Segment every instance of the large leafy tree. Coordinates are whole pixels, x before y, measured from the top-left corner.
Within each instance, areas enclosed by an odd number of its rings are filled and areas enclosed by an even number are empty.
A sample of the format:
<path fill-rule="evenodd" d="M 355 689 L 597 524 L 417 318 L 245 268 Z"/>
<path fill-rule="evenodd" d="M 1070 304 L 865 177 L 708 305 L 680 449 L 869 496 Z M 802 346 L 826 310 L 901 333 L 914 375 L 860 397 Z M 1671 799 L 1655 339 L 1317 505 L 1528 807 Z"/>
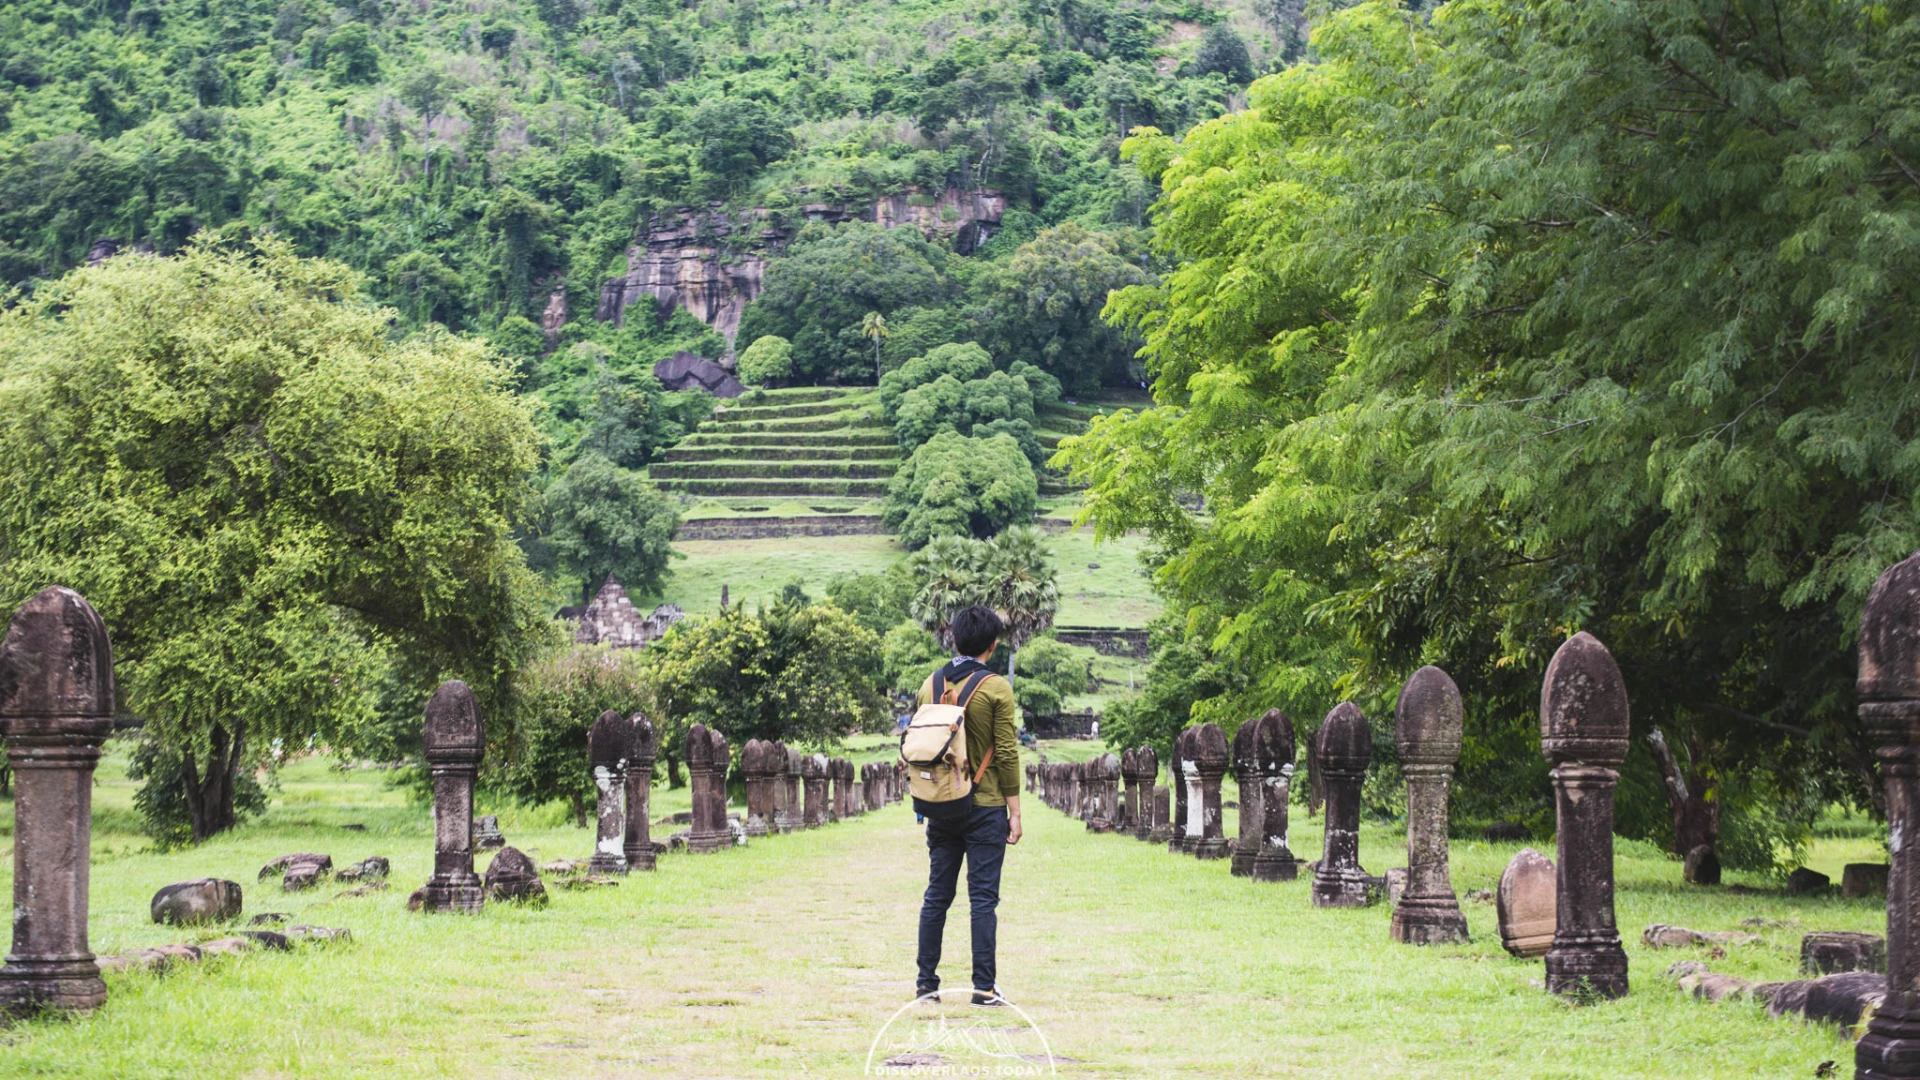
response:
<path fill-rule="evenodd" d="M 1371 3 L 1331 17 L 1315 36 L 1322 63 L 1255 83 L 1249 111 L 1203 126 L 1178 143 L 1151 133 L 1131 145 L 1144 170 L 1159 176 L 1158 243 L 1182 265 L 1159 287 L 1122 293 L 1109 308 L 1144 335 L 1165 409 L 1100 424 L 1062 457 L 1095 486 L 1088 515 L 1105 531 L 1145 527 L 1157 537 L 1161 583 L 1187 612 L 1187 630 L 1262 675 L 1250 692 L 1309 714 L 1334 694 L 1369 698 L 1382 716 L 1399 681 L 1422 661 L 1450 667 L 1468 694 L 1470 787 L 1529 804 L 1543 776 L 1521 753 L 1544 660 L 1571 629 L 1587 628 L 1620 655 L 1635 705 L 1636 728 L 1686 752 L 1673 766 L 1712 788 L 1709 800 L 1677 800 L 1670 818 L 1642 741 L 1622 803 L 1622 825 L 1668 839 L 1691 830 L 1686 803 L 1725 800 L 1724 860 L 1764 864 L 1805 808 L 1840 791 L 1865 799 L 1871 772 L 1853 724 L 1851 641 L 1862 597 L 1880 569 L 1920 544 L 1912 343 L 1920 313 L 1920 12 L 1848 3 L 1642 0 L 1607 5 L 1466 0 L 1447 5 L 1430 22 Z"/>
<path fill-rule="evenodd" d="M 0 315 L 0 503 L 0 608 L 56 581 L 78 589 L 103 613 L 113 638 L 126 707 L 183 767 L 153 773 L 181 777 L 195 841 L 232 825 L 236 776 L 276 737 L 302 745 L 311 735 L 348 746 L 373 713 L 373 684 L 396 664 L 421 693 L 442 675 L 460 675 L 494 701 L 543 615 L 539 592 L 510 533 L 524 509 L 540 447 L 527 404 L 508 393 L 509 372 L 478 344 L 431 332 L 396 341 L 388 329 L 394 314 L 356 301 L 362 282 L 339 264 L 299 259 L 283 242 L 243 246 L 193 245 L 176 258 L 126 257 L 71 274 Z"/>
<path fill-rule="evenodd" d="M 882 514 L 885 526 L 896 532 L 907 547 L 917 549 L 937 535 L 988 536 L 1013 523 L 1030 519 L 1038 503 L 1037 482 L 1029 462 L 1015 437 L 1002 433 L 979 439 L 944 430 L 922 444 L 889 482 Z"/>
<path fill-rule="evenodd" d="M 635 471 L 619 467 L 595 451 L 580 457 L 546 492 L 546 504 L 552 519 L 546 540 L 565 568 L 581 577 L 582 603 L 588 602 L 610 574 L 618 577 L 624 586 L 639 595 L 658 593 L 670 571 L 671 542 L 679 523 L 678 511 L 653 485 Z"/>
<path fill-rule="evenodd" d="M 590 769 L 586 769 L 588 730 L 601 714 L 610 709 L 627 716 L 644 708 L 646 700 L 640 650 L 557 643 L 521 669 L 514 681 L 506 714 L 508 735 L 487 762 L 488 782 L 530 805 L 564 799 L 571 808 L 577 828 L 586 826 L 586 807 L 596 791 Z"/>

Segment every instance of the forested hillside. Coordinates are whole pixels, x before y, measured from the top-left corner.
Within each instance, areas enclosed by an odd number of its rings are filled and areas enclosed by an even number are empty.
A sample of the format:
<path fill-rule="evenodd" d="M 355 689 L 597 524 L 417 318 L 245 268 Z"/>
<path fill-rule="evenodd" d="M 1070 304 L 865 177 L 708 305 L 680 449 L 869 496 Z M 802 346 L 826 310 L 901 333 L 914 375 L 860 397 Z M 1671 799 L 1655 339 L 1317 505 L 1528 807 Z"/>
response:
<path fill-rule="evenodd" d="M 1180 130 L 1236 104 L 1247 80 L 1299 53 L 1304 32 L 1297 1 L 1248 0 L 796 2 L 792 0 L 483 0 L 465 4 L 366 0 L 23 0 L 0 11 L 0 276 L 28 287 L 114 249 L 178 250 L 196 232 L 273 234 L 366 272 L 375 295 L 409 324 L 485 334 L 528 365 L 529 390 L 549 381 L 560 422 L 591 412 L 596 368 L 622 377 L 683 346 L 710 356 L 727 348 L 701 321 L 733 331 L 742 297 L 721 317 L 700 286 L 658 292 L 701 317 L 631 319 L 615 281 L 629 274 L 628 248 L 671 223 L 716 266 L 755 262 L 747 292 L 759 291 L 759 255 L 787 255 L 808 223 L 871 219 L 916 221 L 935 243 L 879 245 L 915 273 L 847 288 L 866 312 L 913 306 L 903 345 L 944 344 L 954 323 L 1007 300 L 1043 321 L 1089 326 L 1117 262 L 1138 266 L 1150 185 L 1116 151 L 1134 125 Z M 1070 387 L 1124 375 L 1128 349 L 1063 358 L 1058 334 L 999 326 L 998 364 L 1024 358 L 1054 368 Z M 986 276 L 1049 226 L 1071 221 L 1112 235 L 1051 253 L 1056 279 L 1045 296 Z M 777 278 L 767 284 L 786 299 L 757 324 L 795 337 L 804 376 L 855 376 L 854 364 L 831 348 L 846 326 L 808 327 Z M 955 248 L 979 256 L 963 267 L 950 261 Z"/>

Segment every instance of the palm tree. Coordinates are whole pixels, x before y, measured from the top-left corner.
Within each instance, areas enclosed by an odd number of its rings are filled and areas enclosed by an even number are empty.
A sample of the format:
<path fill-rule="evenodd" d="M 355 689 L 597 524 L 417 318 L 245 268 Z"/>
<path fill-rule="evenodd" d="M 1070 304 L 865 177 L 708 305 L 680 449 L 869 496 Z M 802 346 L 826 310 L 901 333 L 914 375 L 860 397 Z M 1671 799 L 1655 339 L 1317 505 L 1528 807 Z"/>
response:
<path fill-rule="evenodd" d="M 992 603 L 1007 623 L 1006 643 L 1009 649 L 1008 682 L 1014 679 L 1018 649 L 1028 641 L 1050 628 L 1058 609 L 1059 600 L 1056 575 L 1043 534 L 1031 525 L 1007 529 L 983 545 L 987 550 L 987 577 L 991 583 Z"/>
<path fill-rule="evenodd" d="M 881 344 L 888 336 L 889 330 L 885 316 L 876 311 L 870 311 L 865 315 L 862 325 L 862 335 L 873 341 L 875 350 L 876 385 L 881 377 Z"/>

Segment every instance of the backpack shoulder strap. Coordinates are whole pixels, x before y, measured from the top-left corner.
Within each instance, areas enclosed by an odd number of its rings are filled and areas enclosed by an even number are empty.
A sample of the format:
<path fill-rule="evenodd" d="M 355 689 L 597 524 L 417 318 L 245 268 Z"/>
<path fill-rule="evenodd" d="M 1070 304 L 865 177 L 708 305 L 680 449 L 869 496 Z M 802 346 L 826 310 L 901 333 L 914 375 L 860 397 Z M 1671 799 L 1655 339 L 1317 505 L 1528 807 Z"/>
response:
<path fill-rule="evenodd" d="M 946 692 L 945 668 L 944 667 L 935 670 L 931 677 L 931 692 L 927 704 L 943 703 Z"/>
<path fill-rule="evenodd" d="M 992 672 L 983 668 L 969 676 L 958 696 L 956 703 L 964 709 L 979 686 Z"/>

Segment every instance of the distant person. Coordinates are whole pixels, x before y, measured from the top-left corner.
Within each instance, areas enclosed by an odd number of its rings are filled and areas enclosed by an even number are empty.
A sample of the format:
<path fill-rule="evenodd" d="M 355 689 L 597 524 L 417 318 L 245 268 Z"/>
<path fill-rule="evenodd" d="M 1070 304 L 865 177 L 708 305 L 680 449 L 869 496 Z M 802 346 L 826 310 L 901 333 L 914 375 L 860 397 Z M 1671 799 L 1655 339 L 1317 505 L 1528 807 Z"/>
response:
<path fill-rule="evenodd" d="M 932 802 L 916 793 L 913 809 L 925 818 L 930 871 L 920 919 L 917 955 L 916 999 L 936 1000 L 940 982 L 937 974 L 947 913 L 955 897 L 961 863 L 966 862 L 972 945 L 972 1005 L 1001 1008 L 1009 1004 L 996 987 L 997 909 L 1005 848 L 1022 837 L 1019 791 L 1020 770 L 1015 698 L 1009 681 L 986 667 L 1006 627 L 992 609 L 974 605 L 955 614 L 951 626 L 957 654 L 923 684 L 916 698 L 917 707 L 944 702 L 962 707 L 966 766 L 962 777 L 941 779 L 971 791 L 959 799 Z M 909 765 L 909 782 L 923 784 L 933 775 Z"/>

